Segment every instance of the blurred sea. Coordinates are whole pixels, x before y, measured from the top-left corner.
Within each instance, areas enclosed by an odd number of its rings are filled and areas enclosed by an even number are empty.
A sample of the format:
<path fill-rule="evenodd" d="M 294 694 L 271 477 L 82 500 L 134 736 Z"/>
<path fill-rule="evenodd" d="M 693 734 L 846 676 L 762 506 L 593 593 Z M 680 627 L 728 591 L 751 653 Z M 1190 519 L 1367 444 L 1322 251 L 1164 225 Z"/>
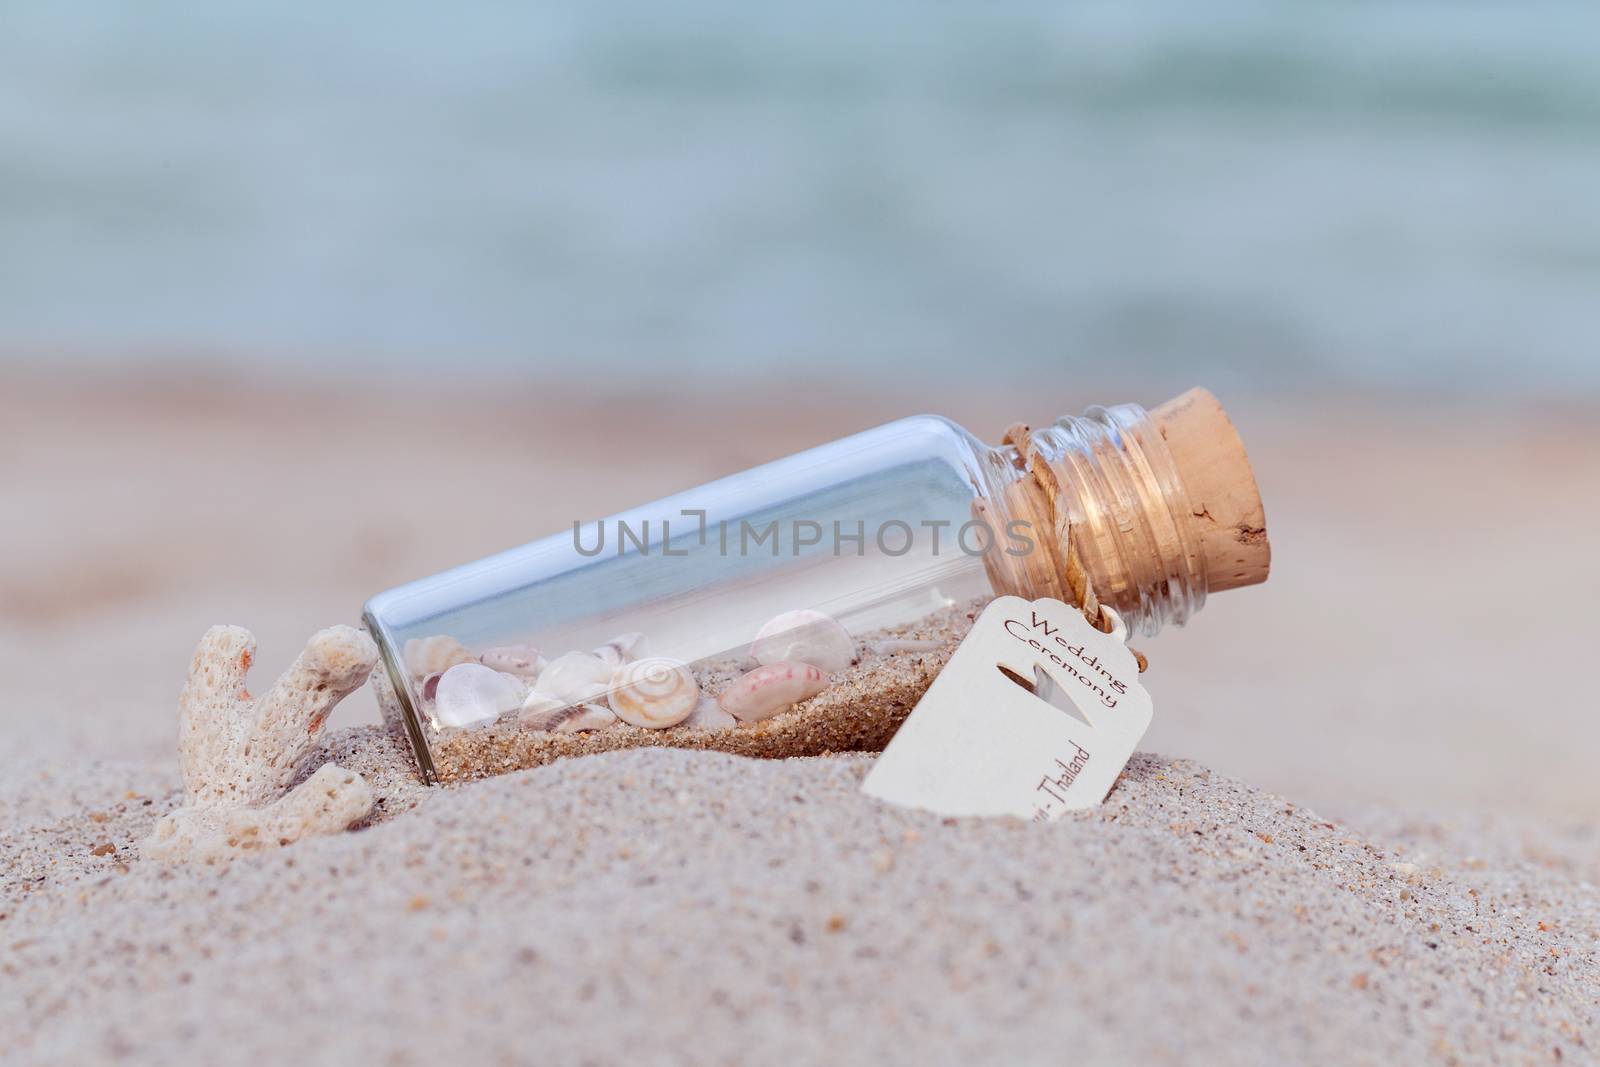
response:
<path fill-rule="evenodd" d="M 1183 373 L 1218 387 L 1364 387 L 1600 395 L 1600 7 L 1573 3 L 920 3 L 411 5 L 352 0 L 339 5 L 8 3 L 0 7 L 0 361 L 133 365 L 179 358 L 432 373 L 442 359 L 463 373 L 620 375 L 665 364 L 681 375 L 963 375 L 1118 365 L 1137 377 Z"/>

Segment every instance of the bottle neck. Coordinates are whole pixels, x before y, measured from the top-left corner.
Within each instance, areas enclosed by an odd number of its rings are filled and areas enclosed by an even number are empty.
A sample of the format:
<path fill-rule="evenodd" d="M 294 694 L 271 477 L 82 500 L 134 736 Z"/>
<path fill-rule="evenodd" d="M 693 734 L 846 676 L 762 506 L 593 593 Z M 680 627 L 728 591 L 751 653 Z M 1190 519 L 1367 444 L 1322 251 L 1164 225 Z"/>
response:
<path fill-rule="evenodd" d="M 1067 573 L 1076 565 L 1092 585 L 1095 596 L 1121 613 L 1131 629 L 1151 636 L 1167 625 L 1182 625 L 1203 606 L 1208 589 L 1205 554 L 1194 530 L 1190 501 L 1160 428 L 1142 407 L 1128 404 L 1093 408 L 1032 431 L 1026 449 L 1000 449 L 1017 459 L 1017 479 L 1000 496 L 1006 521 L 1026 520 L 1037 541 L 1033 559 L 996 561 L 989 569 L 997 591 L 1077 600 Z"/>

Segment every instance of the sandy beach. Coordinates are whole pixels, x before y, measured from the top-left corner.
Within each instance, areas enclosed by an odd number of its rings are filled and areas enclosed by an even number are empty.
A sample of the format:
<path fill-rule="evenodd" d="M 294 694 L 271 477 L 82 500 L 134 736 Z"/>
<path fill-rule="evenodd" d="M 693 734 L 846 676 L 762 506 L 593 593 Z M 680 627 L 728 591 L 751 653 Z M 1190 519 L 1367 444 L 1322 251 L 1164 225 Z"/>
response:
<path fill-rule="evenodd" d="M 1600 631 L 1600 198 L 1600 6 L 1567 3 L 743 4 L 252 5 L 6 3 L 0 27 L 0 1067 L 523 1064 L 1442 1065 L 1600 1064 L 1600 717 L 1587 672 Z M 924 420 L 706 497 L 700 543 L 677 568 L 519 547 L 882 424 L 927 412 L 1018 448 L 1016 465 Z M 1105 598 L 1133 617 L 1186 610 L 1203 571 L 1214 592 L 1188 625 L 1134 640 L 1154 722 L 1118 777 L 1146 707 L 1128 656 L 1055 604 L 1026 632 L 961 644 L 993 591 Z M 1024 559 L 901 557 L 882 542 L 846 561 L 844 521 L 962 530 L 971 518 L 1022 518 L 1057 535 Z M 892 777 L 929 803 L 1026 812 L 1053 788 L 1106 801 L 1053 822 L 943 817 L 874 800 Z M 789 528 L 782 560 L 706 547 L 715 513 Z M 688 547 L 676 500 L 637 543 Z M 1151 420 L 1104 415 L 1050 430 L 1057 417 L 1137 401 Z M 1011 778 L 997 752 L 1052 754 Z M 919 739 L 949 760 L 900 763 Z M 931 684 L 941 695 L 897 735 Z"/>
<path fill-rule="evenodd" d="M 153 772 L 79 797 L 89 811 L 47 831 L 53 856 L 26 856 L 23 875 L 43 880 L 19 902 L 8 885 L 5 1033 L 26 1035 L 27 1061 L 386 1062 L 1021 1062 L 1534 1062 L 1587 1060 L 1594 1035 L 1591 945 L 1597 929 L 1592 840 L 1532 861 L 1521 849 L 1486 857 L 1414 826 L 1374 836 L 1190 763 L 1141 755 L 1105 808 L 1043 828 L 1013 820 L 947 820 L 879 805 L 856 792 L 868 756 L 760 763 L 706 752 L 638 751 L 578 759 L 431 796 L 368 831 L 308 842 L 229 870 L 174 871 L 83 851 L 94 841 L 137 837 L 165 805 L 169 783 Z"/>
<path fill-rule="evenodd" d="M 911 386 L 890 395 L 816 389 L 802 412 L 781 391 L 569 394 L 527 416 L 540 386 L 477 394 L 317 390 L 206 380 L 39 379 L 13 375 L 0 382 L 0 500 L 8 551 L 0 559 L 0 665 L 11 684 L 0 709 L 0 1054 L 17 1063 L 302 1061 L 811 1062 L 1586 1062 L 1594 1057 L 1600 788 L 1590 770 L 1600 728 L 1582 685 L 1600 566 L 1590 547 L 1600 499 L 1600 418 L 1588 410 L 1409 405 L 1354 397 L 1226 400 L 1252 453 L 1276 551 L 1270 583 L 1215 597 L 1191 626 L 1145 642 L 1156 725 L 1105 807 L 1046 827 L 1003 820 L 947 820 L 879 805 L 856 792 L 870 756 L 771 761 L 669 749 L 606 753 L 449 788 L 422 788 L 366 691 L 340 705 L 323 747 L 372 783 L 381 803 L 370 827 L 216 869 L 166 868 L 138 859 L 138 843 L 179 800 L 175 698 L 197 638 L 213 622 L 249 626 L 261 643 L 252 678 L 266 686 L 318 627 L 356 620 L 363 600 L 383 588 L 896 416 L 933 409 L 997 440 L 1003 427 L 1104 401 L 1165 399 L 1125 387 L 943 396 Z"/>

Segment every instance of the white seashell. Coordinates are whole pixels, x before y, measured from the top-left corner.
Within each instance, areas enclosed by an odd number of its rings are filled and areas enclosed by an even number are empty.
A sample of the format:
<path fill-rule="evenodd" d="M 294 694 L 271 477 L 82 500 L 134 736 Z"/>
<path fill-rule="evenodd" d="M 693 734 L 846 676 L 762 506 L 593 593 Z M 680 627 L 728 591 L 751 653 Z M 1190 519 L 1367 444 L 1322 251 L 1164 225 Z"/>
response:
<path fill-rule="evenodd" d="M 702 694 L 693 713 L 681 724 L 687 728 L 714 730 L 727 728 L 736 725 L 738 720 L 722 709 L 717 700 L 709 695 Z"/>
<path fill-rule="evenodd" d="M 608 690 L 613 671 L 601 660 L 590 653 L 574 652 L 563 655 L 548 663 L 541 673 L 535 687 L 536 692 L 559 702 L 559 706 L 595 701 L 603 697 Z"/>
<path fill-rule="evenodd" d="M 644 634 L 637 632 L 631 632 L 619 636 L 593 650 L 593 654 L 607 664 L 613 671 L 641 656 L 643 652 Z"/>
<path fill-rule="evenodd" d="M 612 680 L 611 707 L 624 722 L 650 729 L 662 729 L 680 724 L 693 713 L 699 701 L 700 690 L 692 669 L 680 661 L 664 657 L 654 657 L 634 661 L 619 668 Z"/>
<path fill-rule="evenodd" d="M 481 655 L 480 660 L 484 665 L 531 681 L 537 678 L 546 665 L 546 661 L 536 648 L 528 645 L 510 645 L 488 649 Z"/>
<path fill-rule="evenodd" d="M 811 664 L 827 672 L 841 671 L 851 665 L 856 655 L 855 643 L 848 631 L 830 616 L 817 611 L 808 609 L 786 612 L 775 617 L 762 627 L 751 646 L 751 655 L 762 665 L 793 661 Z"/>
<path fill-rule="evenodd" d="M 422 679 L 433 674 L 442 673 L 457 665 L 476 662 L 478 657 L 453 637 L 446 635 L 438 635 L 425 638 L 408 640 L 403 647 L 403 657 L 408 670 L 414 678 Z"/>
<path fill-rule="evenodd" d="M 532 729 L 558 733 L 572 733 L 599 730 L 616 724 L 619 720 L 611 710 L 601 705 L 585 703 L 556 708 L 532 711 L 525 709 L 520 718 L 521 722 Z"/>
<path fill-rule="evenodd" d="M 466 663 L 451 667 L 438 681 L 432 714 L 438 723 L 445 726 L 464 727 L 492 719 L 523 704 L 525 688 L 518 679 L 477 663 Z"/>
<path fill-rule="evenodd" d="M 822 670 L 812 664 L 795 661 L 788 661 L 764 665 L 740 677 L 721 693 L 718 699 L 720 707 L 734 717 L 746 722 L 760 721 L 771 717 L 799 702 L 814 696 L 828 686 L 828 679 Z"/>
<path fill-rule="evenodd" d="M 541 717 L 574 705 L 544 693 L 535 686 L 525 697 L 520 718 L 526 722 L 532 723 L 538 721 Z"/>

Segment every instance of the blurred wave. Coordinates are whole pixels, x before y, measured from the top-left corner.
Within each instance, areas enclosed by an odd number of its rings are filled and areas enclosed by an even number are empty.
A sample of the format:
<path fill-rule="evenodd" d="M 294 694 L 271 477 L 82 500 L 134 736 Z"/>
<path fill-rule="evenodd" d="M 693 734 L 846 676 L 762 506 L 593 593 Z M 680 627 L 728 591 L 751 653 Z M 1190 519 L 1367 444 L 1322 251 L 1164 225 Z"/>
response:
<path fill-rule="evenodd" d="M 395 6 L 360 0 L 321 11 L 212 5 L 9 4 L 0 10 L 0 360 L 141 364 L 193 353 L 206 360 L 427 371 L 443 359 L 500 373 L 613 374 L 665 362 L 687 375 L 757 376 L 848 367 L 863 375 L 968 374 L 975 365 L 1188 374 L 1218 385 L 1446 387 L 1463 390 L 1600 391 L 1600 63 L 1600 7 L 1555 3 L 823 4 L 727 6 L 713 3 Z"/>

